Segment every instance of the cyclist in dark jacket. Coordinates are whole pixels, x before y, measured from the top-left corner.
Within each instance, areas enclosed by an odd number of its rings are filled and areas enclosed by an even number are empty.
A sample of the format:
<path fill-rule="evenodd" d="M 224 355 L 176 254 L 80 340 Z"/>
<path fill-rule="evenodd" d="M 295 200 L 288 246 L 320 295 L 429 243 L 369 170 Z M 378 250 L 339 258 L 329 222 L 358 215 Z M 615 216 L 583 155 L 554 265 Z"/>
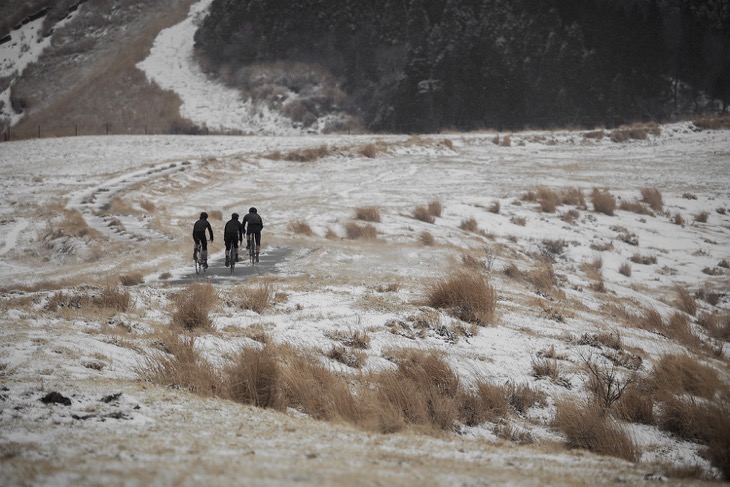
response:
<path fill-rule="evenodd" d="M 251 207 L 248 214 L 243 217 L 243 226 L 247 236 L 247 250 L 252 245 L 251 238 L 253 234 L 255 247 L 255 261 L 259 262 L 259 256 L 261 240 L 261 232 L 264 226 L 260 214 L 259 216 L 256 207 Z"/>
<path fill-rule="evenodd" d="M 195 222 L 192 234 L 195 245 L 193 257 L 196 259 L 196 252 L 198 243 L 201 243 L 201 258 L 203 262 L 203 267 L 207 268 L 207 242 L 205 232 L 207 228 L 210 236 L 210 241 L 213 242 L 214 238 L 212 228 L 208 220 L 208 214 L 205 212 L 201 212 L 199 220 Z"/>
<path fill-rule="evenodd" d="M 233 257 L 238 263 L 238 249 L 239 245 L 242 241 L 243 235 L 243 227 L 239 219 L 239 213 L 233 213 L 231 219 L 226 224 L 224 229 L 225 255 L 225 266 L 228 267 Z"/>

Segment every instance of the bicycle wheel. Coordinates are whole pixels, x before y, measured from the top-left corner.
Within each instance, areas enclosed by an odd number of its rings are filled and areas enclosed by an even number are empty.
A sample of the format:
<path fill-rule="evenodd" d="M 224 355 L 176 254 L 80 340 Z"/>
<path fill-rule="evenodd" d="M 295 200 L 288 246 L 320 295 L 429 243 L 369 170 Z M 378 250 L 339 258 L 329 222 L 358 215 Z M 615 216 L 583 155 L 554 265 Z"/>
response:
<path fill-rule="evenodd" d="M 255 265 L 255 239 L 252 238 L 250 243 L 249 254 L 251 265 Z"/>
<path fill-rule="evenodd" d="M 199 275 L 203 269 L 200 260 L 200 251 L 197 247 L 194 253 L 194 259 L 195 269 L 196 275 Z"/>
<path fill-rule="evenodd" d="M 238 254 L 237 250 L 232 244 L 230 254 L 230 273 L 233 274 L 236 261 Z"/>

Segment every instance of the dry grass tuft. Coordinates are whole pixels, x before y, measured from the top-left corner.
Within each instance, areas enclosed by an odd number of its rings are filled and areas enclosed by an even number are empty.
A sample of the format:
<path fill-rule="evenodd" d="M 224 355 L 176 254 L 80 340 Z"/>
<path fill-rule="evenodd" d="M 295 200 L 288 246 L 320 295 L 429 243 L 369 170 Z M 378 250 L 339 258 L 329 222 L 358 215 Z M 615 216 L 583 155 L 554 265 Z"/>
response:
<path fill-rule="evenodd" d="M 209 316 L 210 311 L 217 302 L 218 297 L 212 285 L 206 284 L 195 283 L 172 295 L 172 299 L 175 306 L 175 310 L 172 316 L 172 322 L 173 324 L 186 330 L 201 329 L 210 329 L 212 326 L 212 322 Z"/>
<path fill-rule="evenodd" d="M 381 220 L 380 212 L 378 208 L 371 206 L 366 207 L 360 207 L 355 210 L 355 219 L 370 222 L 380 222 Z"/>
<path fill-rule="evenodd" d="M 611 195 L 607 190 L 600 190 L 597 188 L 592 189 L 591 197 L 592 203 L 595 211 L 609 216 L 613 216 L 616 209 L 616 201 L 613 195 Z"/>
<path fill-rule="evenodd" d="M 641 189 L 642 201 L 648 204 L 651 209 L 657 212 L 663 212 L 663 199 L 661 194 L 659 190 L 655 188 L 651 187 L 645 187 Z"/>
<path fill-rule="evenodd" d="M 648 265 L 656 264 L 657 260 L 656 256 L 651 255 L 645 256 L 638 252 L 634 254 L 628 259 L 632 262 L 637 264 Z"/>
<path fill-rule="evenodd" d="M 539 204 L 542 212 L 550 213 L 554 213 L 557 207 L 560 203 L 560 197 L 557 193 L 550 189 L 541 185 L 537 190 L 536 197 Z"/>
<path fill-rule="evenodd" d="M 706 211 L 702 211 L 701 213 L 695 214 L 693 218 L 694 222 L 699 223 L 707 223 L 707 222 L 709 218 L 709 213 Z"/>
<path fill-rule="evenodd" d="M 490 206 L 489 205 L 488 211 L 494 214 L 499 214 L 501 209 L 500 201 L 494 200 Z"/>
<path fill-rule="evenodd" d="M 314 232 L 313 231 L 308 223 L 299 221 L 295 221 L 288 224 L 289 231 L 290 230 L 296 234 L 308 236 L 313 236 Z"/>
<path fill-rule="evenodd" d="M 535 390 L 528 384 L 516 385 L 510 381 L 505 388 L 508 401 L 511 407 L 519 414 L 526 414 L 531 407 L 538 406 L 547 406 L 547 394 L 542 391 Z"/>
<path fill-rule="evenodd" d="M 284 399 L 282 395 L 282 375 L 277 362 L 277 354 L 274 346 L 268 345 L 260 348 L 251 347 L 243 349 L 233 357 L 223 370 L 222 374 L 225 379 L 225 397 L 240 403 L 253 405 L 259 407 L 281 410 L 285 408 Z"/>
<path fill-rule="evenodd" d="M 414 219 L 428 223 L 434 224 L 435 220 L 434 216 L 430 213 L 427 207 L 423 206 L 417 206 L 414 210 L 412 215 Z"/>
<path fill-rule="evenodd" d="M 506 417 L 509 412 L 509 403 L 506 392 L 504 387 L 492 384 L 482 381 L 478 381 L 473 391 L 461 391 L 459 399 L 459 418 L 466 426 L 475 426 L 488 421 L 494 421 L 497 419 Z"/>
<path fill-rule="evenodd" d="M 336 148 L 331 148 L 325 144 L 323 144 L 317 147 L 300 149 L 287 153 L 282 156 L 284 160 L 292 162 L 312 162 L 325 157 L 334 152 Z"/>
<path fill-rule="evenodd" d="M 632 268 L 630 263 L 626 262 L 623 262 L 620 266 L 618 272 L 623 275 L 627 277 L 631 277 L 632 272 Z"/>
<path fill-rule="evenodd" d="M 538 293 L 547 293 L 555 289 L 557 285 L 557 277 L 552 262 L 545 260 L 536 263 L 528 272 L 525 277 L 529 283 L 533 285 Z"/>
<path fill-rule="evenodd" d="M 689 355 L 664 355 L 655 363 L 650 379 L 655 394 L 659 397 L 665 397 L 671 395 L 681 395 L 688 394 L 704 398 L 711 399 L 720 388 L 721 384 L 717 371 L 709 366 L 700 363 Z"/>
<path fill-rule="evenodd" d="M 614 406 L 614 413 L 618 418 L 628 422 L 651 425 L 654 424 L 654 401 L 652 396 L 649 391 L 643 390 L 636 382 L 629 385 L 625 390 Z"/>
<path fill-rule="evenodd" d="M 492 322 L 496 307 L 496 291 L 480 274 L 466 270 L 458 270 L 450 275 L 433 282 L 427 290 L 427 304 L 434 308 L 446 309 L 453 316 L 464 321 L 484 326 Z"/>
<path fill-rule="evenodd" d="M 463 220 L 460 225 L 459 228 L 466 231 L 475 233 L 479 231 L 478 225 L 476 220 L 473 218 L 468 218 L 470 219 Z"/>
<path fill-rule="evenodd" d="M 640 457 L 640 450 L 624 428 L 604 414 L 602 410 L 591 404 L 583 404 L 565 401 L 558 404 L 556 414 L 552 425 L 566 436 L 566 447 L 573 449 L 577 448 L 587 450 L 602 455 L 608 455 L 634 462 L 638 461 Z"/>
<path fill-rule="evenodd" d="M 143 282 L 143 276 L 141 272 L 134 272 L 122 275 L 118 278 L 123 286 L 132 286 L 140 284 Z"/>
<path fill-rule="evenodd" d="M 427 246 L 431 246 L 435 244 L 435 240 L 433 236 L 430 232 L 425 231 L 420 233 L 419 238 L 420 242 L 424 245 Z"/>
<path fill-rule="evenodd" d="M 346 235 L 348 239 L 354 240 L 358 239 L 371 240 L 375 240 L 377 237 L 377 231 L 375 227 L 370 224 L 360 225 L 354 222 L 348 222 L 345 226 Z"/>
<path fill-rule="evenodd" d="M 429 214 L 434 217 L 441 217 L 443 208 L 440 200 L 436 199 L 429 202 L 427 208 Z"/>
<path fill-rule="evenodd" d="M 680 310 L 690 315 L 691 316 L 695 316 L 697 309 L 697 303 L 695 299 L 691 293 L 686 288 L 679 285 L 675 285 L 676 300 L 675 301 L 676 307 Z"/>
<path fill-rule="evenodd" d="M 255 283 L 236 286 L 234 290 L 235 304 L 239 309 L 250 310 L 262 315 L 272 304 L 275 293 L 274 287 L 270 280 L 264 279 Z"/>

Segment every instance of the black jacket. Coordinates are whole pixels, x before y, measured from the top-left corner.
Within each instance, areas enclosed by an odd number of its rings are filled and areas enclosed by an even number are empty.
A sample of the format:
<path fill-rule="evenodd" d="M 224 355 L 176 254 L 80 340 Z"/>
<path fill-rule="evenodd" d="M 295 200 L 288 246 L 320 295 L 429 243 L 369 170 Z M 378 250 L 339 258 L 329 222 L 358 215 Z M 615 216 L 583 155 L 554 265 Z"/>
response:
<path fill-rule="evenodd" d="M 256 213 L 249 212 L 244 216 L 243 221 L 243 226 L 248 234 L 261 232 L 264 226 L 261 217 Z"/>
<path fill-rule="evenodd" d="M 234 237 L 241 241 L 243 238 L 243 226 L 239 220 L 235 219 L 230 219 L 226 224 L 224 230 L 224 239 L 228 240 L 227 237 L 233 238 Z"/>

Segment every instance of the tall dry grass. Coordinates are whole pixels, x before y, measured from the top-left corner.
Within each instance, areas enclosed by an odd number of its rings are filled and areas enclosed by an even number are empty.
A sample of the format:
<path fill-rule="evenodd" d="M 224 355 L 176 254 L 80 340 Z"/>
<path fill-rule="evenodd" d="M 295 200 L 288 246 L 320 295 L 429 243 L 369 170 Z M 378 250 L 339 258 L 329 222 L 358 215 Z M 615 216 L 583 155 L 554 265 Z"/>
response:
<path fill-rule="evenodd" d="M 600 190 L 597 188 L 593 188 L 591 195 L 591 200 L 595 211 L 609 216 L 613 216 L 616 209 L 616 202 L 615 197 L 606 190 Z"/>
<path fill-rule="evenodd" d="M 218 301 L 218 296 L 211 284 L 194 283 L 184 288 L 171 297 L 175 307 L 172 317 L 172 323 L 177 326 L 186 330 L 203 329 L 210 329 L 212 326 L 212 321 L 209 314 Z"/>
<path fill-rule="evenodd" d="M 275 288 L 271 280 L 266 278 L 255 282 L 239 285 L 234 288 L 233 293 L 234 305 L 241 309 L 254 311 L 259 314 L 263 314 L 266 310 L 272 306 L 275 294 Z"/>
<path fill-rule="evenodd" d="M 495 290 L 481 274 L 465 269 L 461 269 L 432 282 L 426 290 L 426 300 L 428 305 L 432 307 L 447 310 L 452 316 L 467 322 L 485 326 L 492 322 L 496 309 L 497 299 Z"/>
<path fill-rule="evenodd" d="M 573 401 L 558 402 L 556 416 L 551 424 L 565 436 L 566 446 L 571 449 L 584 449 L 602 455 L 608 455 L 634 462 L 639 460 L 641 453 L 639 448 L 626 430 L 616 421 L 605 414 L 601 408 L 597 408 L 592 404 Z"/>
<path fill-rule="evenodd" d="M 651 187 L 644 187 L 640 189 L 642 197 L 642 201 L 648 204 L 651 209 L 659 213 L 663 211 L 663 200 L 662 196 L 660 192 L 657 188 Z"/>
<path fill-rule="evenodd" d="M 361 225 L 354 222 L 348 222 L 345 226 L 345 230 L 347 238 L 353 240 L 361 239 L 366 240 L 375 240 L 377 237 L 377 229 L 371 224 L 367 224 Z"/>
<path fill-rule="evenodd" d="M 380 222 L 381 220 L 380 210 L 376 207 L 372 206 L 365 207 L 356 208 L 355 213 L 355 219 L 363 221 L 372 222 Z"/>

